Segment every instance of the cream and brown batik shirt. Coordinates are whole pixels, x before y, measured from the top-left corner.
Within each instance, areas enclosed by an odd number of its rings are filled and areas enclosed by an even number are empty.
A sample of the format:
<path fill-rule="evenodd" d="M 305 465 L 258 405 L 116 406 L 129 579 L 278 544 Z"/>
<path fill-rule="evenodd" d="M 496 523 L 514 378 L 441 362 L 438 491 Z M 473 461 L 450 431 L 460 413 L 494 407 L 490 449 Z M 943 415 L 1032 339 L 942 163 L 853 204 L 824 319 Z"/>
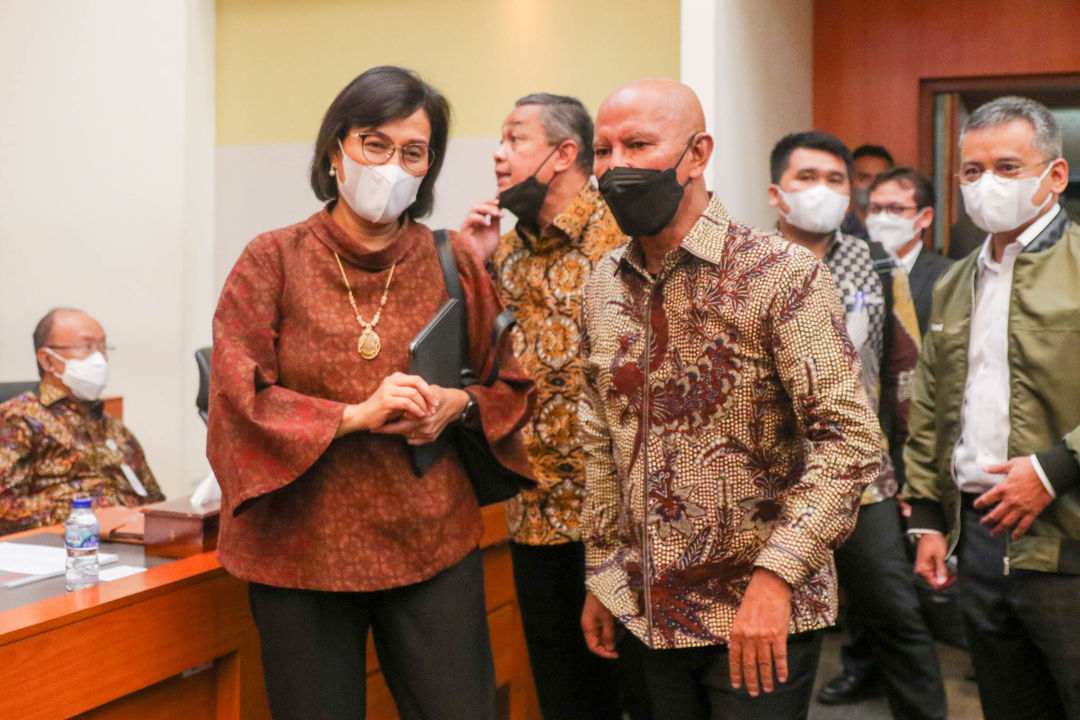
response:
<path fill-rule="evenodd" d="M 775 572 L 793 587 L 790 632 L 809 631 L 834 623 L 837 600 L 833 551 L 853 529 L 863 489 L 877 476 L 882 434 L 859 379 L 859 360 L 844 328 L 844 318 L 829 271 L 809 251 L 731 219 L 713 195 L 706 210 L 654 279 L 644 268 L 644 256 L 637 240 L 609 254 L 597 267 L 586 289 L 584 354 L 587 383 L 580 414 L 586 464 L 586 497 L 582 519 L 589 590 L 631 631 L 654 649 L 724 644 L 752 573 L 757 566 Z"/>
<path fill-rule="evenodd" d="M 104 413 L 104 403 L 80 401 L 68 395 L 65 389 L 50 383 L 41 383 L 38 392 L 23 393 L 0 405 L 0 535 L 66 521 L 73 498 L 90 497 L 94 507 L 138 505 L 165 500 L 137 440 L 121 421 Z"/>
<path fill-rule="evenodd" d="M 506 503 L 509 536 L 514 542 L 531 545 L 546 545 L 580 541 L 579 523 L 584 487 L 584 459 L 578 435 L 578 401 L 584 384 L 580 354 L 582 302 L 585 284 L 595 265 L 607 252 L 627 242 L 595 187 L 587 183 L 562 213 L 538 235 L 520 226 L 505 235 L 491 260 L 492 276 L 501 299 L 518 321 L 513 333 L 515 354 L 537 385 L 538 396 L 535 411 L 522 432 L 539 487 L 525 490 Z"/>

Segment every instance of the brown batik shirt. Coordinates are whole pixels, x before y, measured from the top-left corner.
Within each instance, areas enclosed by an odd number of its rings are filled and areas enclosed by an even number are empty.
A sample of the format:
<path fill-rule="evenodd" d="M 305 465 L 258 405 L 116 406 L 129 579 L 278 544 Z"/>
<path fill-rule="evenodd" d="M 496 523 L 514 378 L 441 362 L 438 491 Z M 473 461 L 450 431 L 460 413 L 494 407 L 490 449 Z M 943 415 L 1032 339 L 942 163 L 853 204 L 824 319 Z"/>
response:
<path fill-rule="evenodd" d="M 580 419 L 586 456 L 586 499 L 582 518 L 589 590 L 633 633 L 655 649 L 724 644 L 753 571 L 757 566 L 775 572 L 792 587 L 790 632 L 808 631 L 834 623 L 837 599 L 832 551 L 852 531 L 863 488 L 877 476 L 880 454 L 880 430 L 859 379 L 859 360 L 844 329 L 844 319 L 829 272 L 809 251 L 731 219 L 715 197 L 655 279 L 645 270 L 642 249 L 635 239 L 600 262 L 587 288 L 585 306 L 586 391 Z"/>
<path fill-rule="evenodd" d="M 596 189 L 587 182 L 571 203 L 539 236 L 519 226 L 504 236 L 492 259 L 492 274 L 501 299 L 515 314 L 514 351 L 528 374 L 537 382 L 537 407 L 524 429 L 525 442 L 539 487 L 522 492 L 506 504 L 509 533 L 512 541 L 533 546 L 580 541 L 580 514 L 584 491 L 584 458 L 578 434 L 578 404 L 583 382 L 580 352 L 582 302 L 586 280 L 602 256 L 627 241 Z"/>
<path fill-rule="evenodd" d="M 23 393 L 0 405 L 0 535 L 66 521 L 73 498 L 90 497 L 94 507 L 132 506 L 161 501 L 164 497 L 136 439 L 120 420 L 105 414 L 102 401 L 85 402 L 72 398 L 59 386 L 49 383 L 40 385 L 38 392 Z M 126 475 L 131 472 L 146 492 L 145 496 L 139 494 Z"/>
<path fill-rule="evenodd" d="M 457 563 L 477 545 L 483 532 L 478 504 L 463 467 L 454 451 L 445 452 L 421 478 L 414 475 L 404 437 L 360 431 L 334 438 L 346 406 L 367 400 L 387 376 L 410 369 L 409 344 L 449 299 L 431 230 L 406 218 L 399 238 L 383 250 L 367 251 L 338 226 L 325 208 L 302 223 L 263 234 L 247 245 L 227 279 L 214 316 L 207 454 L 224 493 L 217 558 L 229 572 L 243 579 L 281 587 L 334 591 L 373 591 L 420 582 Z M 471 386 L 485 435 L 502 464 L 527 475 L 530 471 L 518 430 L 532 410 L 534 388 L 507 346 L 501 350 L 499 376 L 491 387 Z M 484 374 L 491 360 L 491 327 L 502 306 L 481 263 L 450 233 L 466 303 L 472 367 Z M 395 269 L 377 330 L 382 350 L 370 361 L 358 353 L 359 328 L 334 253 L 339 255 L 361 315 L 370 319 L 379 305 L 391 267 Z"/>

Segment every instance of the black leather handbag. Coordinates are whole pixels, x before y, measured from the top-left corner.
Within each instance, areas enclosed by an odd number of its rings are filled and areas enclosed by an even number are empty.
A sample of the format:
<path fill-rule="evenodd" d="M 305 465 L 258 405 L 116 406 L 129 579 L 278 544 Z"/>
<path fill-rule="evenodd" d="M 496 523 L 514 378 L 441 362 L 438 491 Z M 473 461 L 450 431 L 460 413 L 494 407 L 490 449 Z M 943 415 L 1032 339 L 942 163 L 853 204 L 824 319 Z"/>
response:
<path fill-rule="evenodd" d="M 470 361 L 467 312 L 463 290 L 449 237 L 444 229 L 433 233 L 440 264 L 450 299 L 411 344 L 411 371 L 428 381 L 448 387 L 456 376 L 456 386 L 462 388 L 477 384 L 490 387 L 497 379 L 499 373 L 498 350 L 516 321 L 510 310 L 504 310 L 495 320 L 492 330 L 492 364 L 486 376 L 479 383 Z M 468 476 L 479 504 L 483 506 L 504 501 L 514 496 L 522 489 L 536 487 L 536 481 L 507 468 L 494 455 L 482 430 L 456 422 L 448 425 L 435 442 L 411 448 L 412 469 L 419 477 L 426 473 L 448 446 L 453 445 Z"/>

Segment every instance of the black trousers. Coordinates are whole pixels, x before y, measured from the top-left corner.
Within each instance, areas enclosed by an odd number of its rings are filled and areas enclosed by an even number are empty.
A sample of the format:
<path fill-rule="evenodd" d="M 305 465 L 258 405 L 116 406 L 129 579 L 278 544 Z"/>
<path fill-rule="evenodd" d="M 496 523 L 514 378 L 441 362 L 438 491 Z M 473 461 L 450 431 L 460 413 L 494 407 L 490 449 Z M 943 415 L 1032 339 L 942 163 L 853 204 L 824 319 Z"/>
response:
<path fill-rule="evenodd" d="M 970 506 L 974 495 L 965 495 L 959 556 L 959 576 L 960 598 L 984 716 L 989 720 L 1008 720 L 1080 718 L 1080 576 L 1013 569 L 1005 576 L 1006 535 L 994 537 L 978 522 L 985 513 Z"/>
<path fill-rule="evenodd" d="M 890 710 L 895 719 L 942 720 L 947 717 L 945 692 L 939 663 L 931 635 L 922 614 L 914 583 L 915 579 L 912 566 L 905 553 L 905 541 L 895 498 L 860 508 L 855 532 L 835 553 L 839 580 L 847 598 L 852 619 L 861 630 L 869 656 L 885 681 Z"/>
<path fill-rule="evenodd" d="M 637 648 L 620 643 L 618 661 L 605 660 L 591 653 L 585 643 L 580 621 L 585 595 L 584 545 L 578 542 L 536 547 L 511 542 L 515 587 L 521 611 L 528 654 L 544 720 L 618 720 L 625 709 L 633 720 L 651 720 Z"/>
<path fill-rule="evenodd" d="M 822 640 L 820 631 L 788 636 L 789 680 L 783 684 L 775 683 L 773 692 L 751 697 L 744 686 L 737 690 L 731 686 L 727 645 L 676 649 L 653 650 L 648 648 L 635 637 L 628 638 L 641 649 L 646 680 L 656 720 L 806 720 L 808 713 Z"/>
<path fill-rule="evenodd" d="M 485 607 L 481 554 L 477 548 L 455 565 L 425 581 L 405 587 L 368 593 L 323 592 L 280 588 L 250 583 L 249 599 L 260 638 L 267 692 L 273 717 L 277 720 L 362 720 L 366 710 L 366 645 L 368 629 L 372 628 L 379 664 L 403 720 L 496 720 L 495 680 Z"/>

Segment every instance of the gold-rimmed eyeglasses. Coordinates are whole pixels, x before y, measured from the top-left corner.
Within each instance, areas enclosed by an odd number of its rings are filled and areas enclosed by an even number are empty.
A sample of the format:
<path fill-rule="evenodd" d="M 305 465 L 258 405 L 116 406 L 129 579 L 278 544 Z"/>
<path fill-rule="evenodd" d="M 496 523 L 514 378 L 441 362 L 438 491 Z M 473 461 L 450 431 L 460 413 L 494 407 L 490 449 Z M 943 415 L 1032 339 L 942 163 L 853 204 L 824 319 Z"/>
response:
<path fill-rule="evenodd" d="M 434 161 L 435 154 L 426 143 L 409 143 L 403 146 L 396 145 L 387 136 L 377 132 L 364 132 L 354 131 L 347 134 L 360 140 L 362 153 L 366 161 L 373 165 L 382 165 L 390 161 L 395 152 L 400 151 L 401 163 L 406 170 L 417 175 L 426 173 Z"/>

